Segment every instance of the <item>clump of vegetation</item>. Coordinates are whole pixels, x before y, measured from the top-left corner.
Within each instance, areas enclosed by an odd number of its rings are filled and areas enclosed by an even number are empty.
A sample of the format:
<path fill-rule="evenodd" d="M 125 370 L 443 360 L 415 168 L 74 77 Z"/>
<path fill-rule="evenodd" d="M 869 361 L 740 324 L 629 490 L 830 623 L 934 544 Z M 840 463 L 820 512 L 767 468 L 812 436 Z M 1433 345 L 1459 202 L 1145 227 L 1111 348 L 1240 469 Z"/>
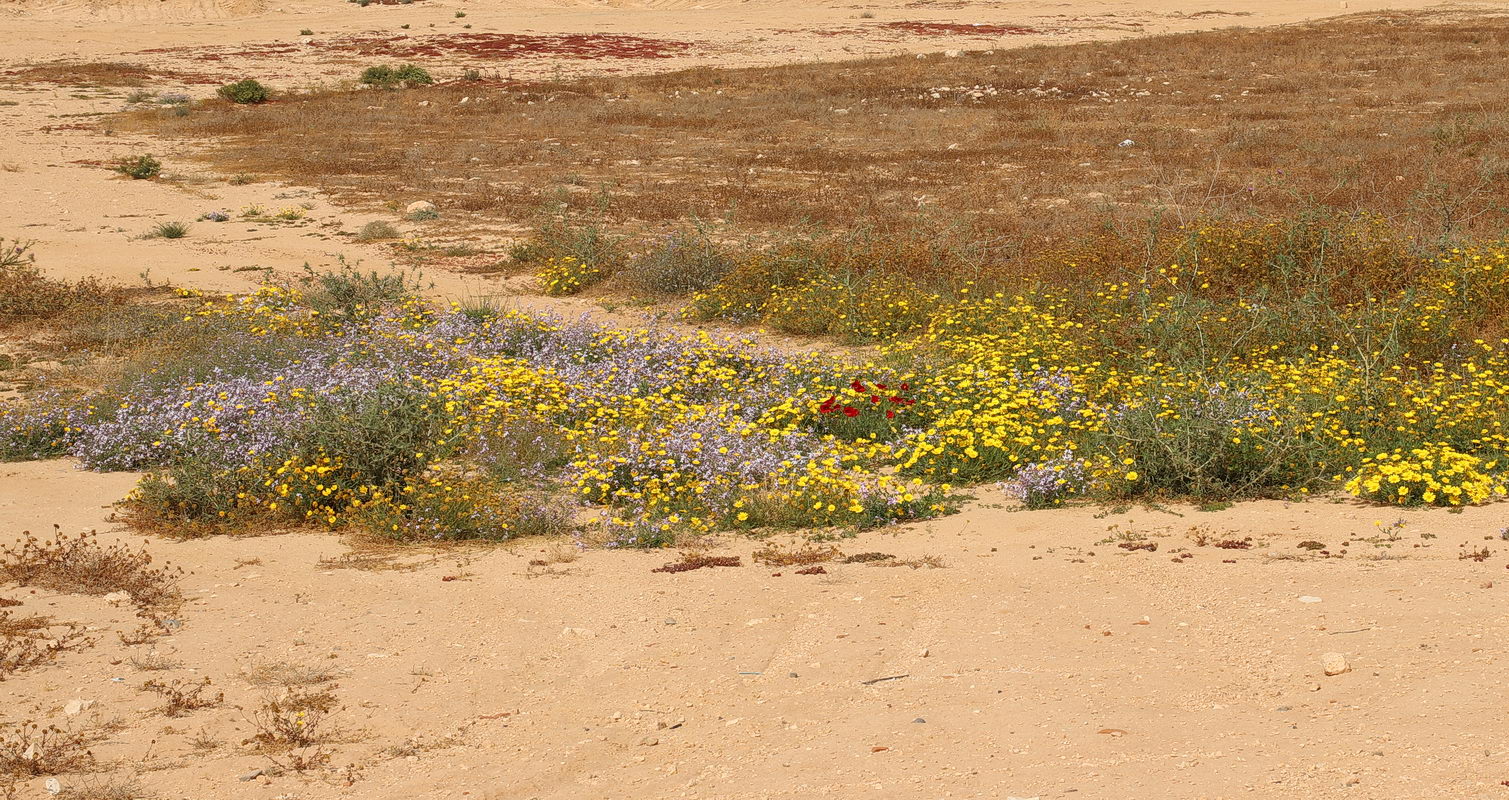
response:
<path fill-rule="evenodd" d="M 364 69 L 359 78 L 360 83 L 380 88 L 390 88 L 424 86 L 434 84 L 432 76 L 423 68 L 409 63 L 396 66 L 376 65 Z"/>
<path fill-rule="evenodd" d="M 169 221 L 156 224 L 146 236 L 146 238 L 178 239 L 187 236 L 190 229 L 189 224 L 179 221 Z"/>
<path fill-rule="evenodd" d="M 817 564 L 844 559 L 843 553 L 836 547 L 829 545 L 809 545 L 797 547 L 783 547 L 776 544 L 771 544 L 752 552 L 752 557 L 756 562 L 769 566 L 780 567 Z"/>
<path fill-rule="evenodd" d="M 676 561 L 667 563 L 650 571 L 660 573 L 676 573 L 712 567 L 736 567 L 741 566 L 741 560 L 739 556 L 714 556 L 703 553 L 689 552 L 683 554 L 681 558 Z"/>
<path fill-rule="evenodd" d="M 336 734 L 331 719 L 340 709 L 336 694 L 327 690 L 317 691 L 302 687 L 289 687 L 277 696 L 269 698 L 247 715 L 256 732 L 245 742 L 255 746 L 281 768 L 300 771 L 321 767 L 327 763 L 331 755 L 329 748 Z"/>
<path fill-rule="evenodd" d="M 609 274 L 607 270 L 595 263 L 582 262 L 571 256 L 548 259 L 538 271 L 537 276 L 541 290 L 544 294 L 552 296 L 566 296 L 573 295 L 604 280 Z"/>
<path fill-rule="evenodd" d="M 217 95 L 233 104 L 258 104 L 268 101 L 270 94 L 266 87 L 255 79 L 247 78 L 236 82 L 223 85 L 217 89 Z"/>
<path fill-rule="evenodd" d="M 93 645 L 95 640 L 87 635 L 83 626 L 75 623 L 60 623 L 41 615 L 20 615 L 8 610 L 0 610 L 0 682 L 14 674 L 50 663 L 64 653 L 84 649 Z"/>
<path fill-rule="evenodd" d="M 27 533 L 14 544 L 0 546 L 0 580 L 18 585 L 45 588 L 60 592 L 93 595 L 125 592 L 139 610 L 158 610 L 175 608 L 183 598 L 178 584 L 184 570 L 169 566 L 153 566 L 154 559 L 145 546 L 134 548 L 123 542 L 102 545 L 95 531 L 68 536 L 55 526 L 53 538 L 46 539 Z"/>
<path fill-rule="evenodd" d="M 653 295 L 685 295 L 710 288 L 715 285 L 734 268 L 734 260 L 726 250 L 701 231 L 671 233 L 646 251 L 626 261 L 617 274 L 621 284 L 630 291 Z"/>
<path fill-rule="evenodd" d="M 137 180 L 151 179 L 160 176 L 162 167 L 161 162 L 149 154 L 144 154 L 121 160 L 115 167 L 116 171 Z"/>
<path fill-rule="evenodd" d="M 87 732 L 32 722 L 25 722 L 14 725 L 0 733 L 0 774 L 12 778 L 22 778 L 62 774 L 79 771 L 89 767 L 96 761 L 89 747 L 94 738 Z"/>
<path fill-rule="evenodd" d="M 141 689 L 158 695 L 165 701 L 161 712 L 168 717 L 183 717 L 196 710 L 217 706 L 225 700 L 222 692 L 210 692 L 212 682 L 210 678 L 206 677 L 199 680 L 175 679 L 167 681 L 149 680 L 142 685 Z"/>
<path fill-rule="evenodd" d="M 357 240 L 363 242 L 379 241 L 396 239 L 401 237 L 400 231 L 390 223 L 378 219 L 365 224 L 356 235 Z"/>

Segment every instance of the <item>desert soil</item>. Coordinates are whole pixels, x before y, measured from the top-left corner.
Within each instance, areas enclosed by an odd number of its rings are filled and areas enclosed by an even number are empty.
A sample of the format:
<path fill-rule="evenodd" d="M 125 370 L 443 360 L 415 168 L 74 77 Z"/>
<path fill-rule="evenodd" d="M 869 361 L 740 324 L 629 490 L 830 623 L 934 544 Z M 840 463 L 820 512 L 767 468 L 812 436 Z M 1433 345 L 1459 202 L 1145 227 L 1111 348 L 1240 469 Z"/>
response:
<path fill-rule="evenodd" d="M 675 573 L 650 572 L 675 554 L 573 550 L 559 543 L 523 540 L 504 547 L 356 553 L 338 537 L 307 533 L 146 543 L 159 558 L 188 569 L 179 632 L 133 648 L 115 637 L 136 627 L 131 610 L 94 598 L 7 587 L 21 610 L 95 627 L 98 645 L 0 684 L 1 720 L 113 729 L 94 749 L 100 769 L 163 798 L 854 798 L 1509 798 L 1503 718 L 1509 553 L 1500 507 L 1397 514 L 1338 500 L 1245 503 L 1221 510 L 1172 509 L 1012 511 L 988 490 L 958 515 L 838 541 L 843 553 L 886 552 L 917 566 L 825 563 L 822 575 L 754 563 L 755 543 L 730 538 L 707 543 L 743 565 Z M 0 236 L 30 238 L 49 273 L 235 291 L 253 287 L 262 273 L 333 264 L 338 257 L 382 265 L 392 251 L 332 236 L 388 213 L 338 207 L 309 188 L 256 182 L 236 187 L 194 172 L 186 150 L 81 124 L 122 106 L 121 94 L 5 78 L 24 65 L 58 60 L 142 62 L 165 74 L 149 88 L 205 96 L 217 83 L 252 73 L 283 86 L 349 76 L 360 59 L 343 44 L 365 37 L 438 34 L 625 35 L 660 58 L 587 58 L 579 51 L 479 61 L 457 55 L 445 68 L 478 67 L 516 76 L 599 70 L 640 71 L 1078 41 L 1233 25 L 1269 25 L 1423 2 L 1285 2 L 951 3 L 583 2 L 546 7 L 439 0 L 361 8 L 348 3 L 179 0 L 5 3 L 0 8 L 9 46 L 0 56 L 0 153 Z M 112 517 L 137 475 L 88 473 L 60 461 L 0 465 L 0 534 L 98 529 L 106 538 L 140 539 Z M 295 671 L 323 670 L 340 701 L 330 770 L 283 776 L 244 745 L 268 675 Z M 136 239 L 155 222 L 259 204 L 270 209 L 311 203 L 306 225 L 202 224 L 184 241 Z M 512 281 L 432 270 L 437 296 L 505 295 L 523 307 L 602 313 L 587 301 L 543 301 Z M 227 695 L 225 705 L 165 719 L 143 681 L 206 678 Z M 175 181 L 124 181 L 100 165 L 145 149 L 174 160 Z M 876 27 L 897 20 L 1032 27 L 1029 35 L 926 35 Z M 41 777 L 20 783 L 16 797 L 47 797 Z M 1347 671 L 1325 676 L 1323 656 L 1343 656 Z"/>

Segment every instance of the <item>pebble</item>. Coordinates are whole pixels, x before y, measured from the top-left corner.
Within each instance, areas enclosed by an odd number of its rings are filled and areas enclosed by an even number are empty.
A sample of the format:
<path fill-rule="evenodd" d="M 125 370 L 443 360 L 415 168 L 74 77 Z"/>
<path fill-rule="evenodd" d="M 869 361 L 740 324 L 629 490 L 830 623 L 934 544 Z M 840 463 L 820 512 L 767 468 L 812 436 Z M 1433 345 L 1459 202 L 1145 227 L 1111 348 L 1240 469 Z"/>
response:
<path fill-rule="evenodd" d="M 429 201 L 425 201 L 421 200 L 410 203 L 405 208 L 405 214 L 410 215 L 423 212 L 431 212 L 436 210 L 435 204 Z"/>
<path fill-rule="evenodd" d="M 916 724 L 921 724 L 926 723 L 926 719 L 919 717 L 915 719 L 914 718 L 913 723 Z"/>
<path fill-rule="evenodd" d="M 581 628 L 566 627 L 562 629 L 562 636 L 570 638 L 574 638 L 591 639 L 596 637 L 596 633 L 589 629 Z"/>
<path fill-rule="evenodd" d="M 86 700 L 79 698 L 75 698 L 66 703 L 64 709 L 65 716 L 76 716 L 96 704 L 94 700 Z"/>
<path fill-rule="evenodd" d="M 263 775 L 264 770 L 260 769 L 256 769 L 239 777 L 239 780 L 243 782 L 249 782 Z"/>
<path fill-rule="evenodd" d="M 1298 598 L 1298 602 L 1310 604 L 1322 602 L 1322 598 L 1313 596 L 1301 596 Z"/>
<path fill-rule="evenodd" d="M 1321 661 L 1325 675 L 1330 676 L 1339 675 L 1348 671 L 1350 668 L 1343 654 L 1334 652 L 1324 654 L 1321 658 Z"/>

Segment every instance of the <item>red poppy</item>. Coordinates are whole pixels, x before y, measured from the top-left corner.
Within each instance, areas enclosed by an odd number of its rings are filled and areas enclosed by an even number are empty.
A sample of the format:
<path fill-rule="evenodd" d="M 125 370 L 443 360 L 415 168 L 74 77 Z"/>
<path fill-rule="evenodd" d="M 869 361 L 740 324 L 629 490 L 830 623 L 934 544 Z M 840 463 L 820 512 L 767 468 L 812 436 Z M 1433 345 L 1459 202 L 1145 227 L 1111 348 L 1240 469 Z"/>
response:
<path fill-rule="evenodd" d="M 887 389 L 887 385 L 883 383 L 877 383 L 876 388 L 881 391 L 885 391 Z"/>
<path fill-rule="evenodd" d="M 894 418 L 896 415 L 894 410 L 887 410 L 886 413 L 887 418 L 890 419 Z"/>
<path fill-rule="evenodd" d="M 843 413 L 848 417 L 856 417 L 860 413 L 859 410 L 851 406 L 846 405 L 843 409 Z"/>
<path fill-rule="evenodd" d="M 899 396 L 893 396 L 888 399 L 890 403 L 897 404 L 902 404 L 907 403 L 905 399 Z"/>
<path fill-rule="evenodd" d="M 818 409 L 819 413 L 824 414 L 832 413 L 835 409 L 836 405 L 836 396 L 831 396 L 821 404 Z"/>
<path fill-rule="evenodd" d="M 865 384 L 856 378 L 850 385 L 850 388 L 857 392 L 861 392 L 865 390 Z"/>
<path fill-rule="evenodd" d="M 900 386 L 901 391 L 908 391 L 910 388 L 909 383 L 903 382 Z"/>
<path fill-rule="evenodd" d="M 878 396 L 872 395 L 869 399 L 871 403 L 879 403 L 880 399 Z"/>

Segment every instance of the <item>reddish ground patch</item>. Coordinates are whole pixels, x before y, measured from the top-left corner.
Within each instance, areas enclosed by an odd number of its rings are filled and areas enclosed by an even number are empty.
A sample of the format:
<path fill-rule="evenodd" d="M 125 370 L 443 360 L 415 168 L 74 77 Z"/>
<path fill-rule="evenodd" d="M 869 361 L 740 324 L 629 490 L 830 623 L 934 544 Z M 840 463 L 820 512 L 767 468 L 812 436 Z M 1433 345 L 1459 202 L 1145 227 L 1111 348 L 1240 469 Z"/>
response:
<path fill-rule="evenodd" d="M 347 50 L 365 55 L 400 57 L 443 57 L 467 56 L 478 59 L 499 60 L 543 56 L 583 59 L 650 59 L 669 58 L 691 49 L 693 45 L 688 42 L 655 39 L 628 35 L 588 34 L 537 35 L 484 33 L 440 36 L 355 39 L 344 42 L 315 43 L 325 49 Z"/>
<path fill-rule="evenodd" d="M 1040 33 L 1037 29 L 1023 26 L 984 24 L 975 24 L 905 21 L 883 23 L 878 27 L 924 36 L 969 36 L 992 37 L 1015 35 L 1026 35 Z"/>

